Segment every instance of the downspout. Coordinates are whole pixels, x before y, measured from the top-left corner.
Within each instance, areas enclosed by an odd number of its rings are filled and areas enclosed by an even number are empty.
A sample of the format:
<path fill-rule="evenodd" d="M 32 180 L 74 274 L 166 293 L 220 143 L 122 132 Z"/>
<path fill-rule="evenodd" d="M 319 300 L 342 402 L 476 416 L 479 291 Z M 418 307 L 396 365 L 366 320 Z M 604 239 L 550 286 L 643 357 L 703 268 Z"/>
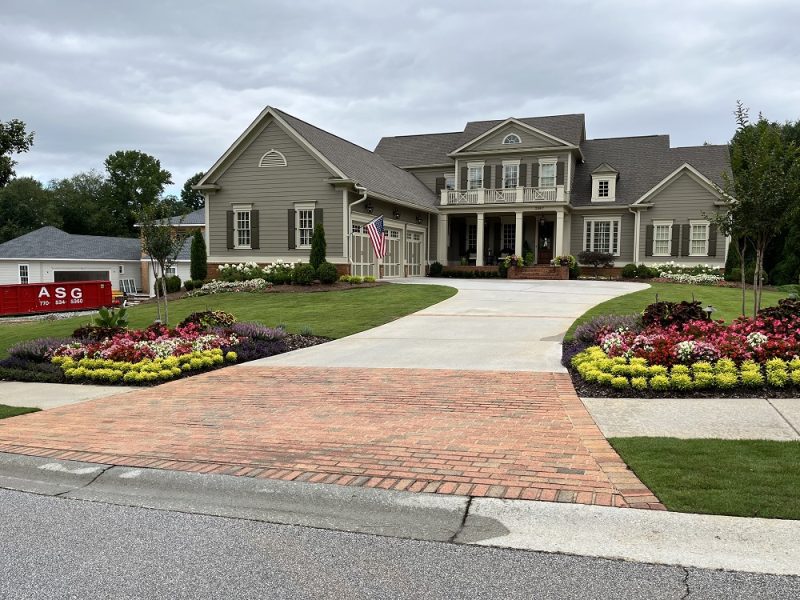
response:
<path fill-rule="evenodd" d="M 634 243 L 633 254 L 632 259 L 634 264 L 639 265 L 640 235 L 640 210 L 635 210 L 630 207 L 627 209 L 634 215 L 635 219 Z"/>
<path fill-rule="evenodd" d="M 351 248 L 350 240 L 352 237 L 352 207 L 359 203 L 363 202 L 367 199 L 368 191 L 365 187 L 357 183 L 355 185 L 355 189 L 363 195 L 358 199 L 348 204 L 347 209 L 348 227 L 347 236 L 344 241 L 347 245 L 347 250 L 348 268 L 352 267 Z"/>

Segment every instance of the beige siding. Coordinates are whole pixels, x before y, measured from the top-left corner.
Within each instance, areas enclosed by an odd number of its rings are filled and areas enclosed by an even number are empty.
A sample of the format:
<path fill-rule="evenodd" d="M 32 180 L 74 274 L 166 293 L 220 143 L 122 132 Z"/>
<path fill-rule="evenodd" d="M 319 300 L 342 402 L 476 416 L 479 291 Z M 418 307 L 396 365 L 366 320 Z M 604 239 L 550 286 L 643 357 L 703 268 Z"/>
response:
<path fill-rule="evenodd" d="M 564 249 L 574 256 L 584 250 L 585 223 L 587 219 L 594 219 L 606 217 L 620 217 L 620 256 L 615 257 L 615 266 L 622 266 L 633 261 L 633 250 L 635 225 L 634 216 L 625 208 L 616 210 L 573 213 L 570 219 L 570 232 L 569 247 Z"/>
<path fill-rule="evenodd" d="M 508 124 L 495 132 L 484 138 L 477 143 L 465 149 L 465 151 L 476 151 L 506 149 L 515 147 L 507 145 L 502 143 L 506 136 L 513 133 L 519 136 L 521 140 L 520 145 L 516 147 L 524 148 L 526 147 L 530 148 L 560 145 L 559 143 L 545 136 L 540 135 L 514 124 Z"/>
<path fill-rule="evenodd" d="M 288 250 L 288 226 L 287 211 L 296 203 L 315 203 L 316 208 L 322 208 L 328 256 L 342 256 L 343 209 L 342 193 L 323 180 L 331 177 L 331 173 L 277 124 L 270 119 L 264 129 L 217 180 L 222 189 L 210 196 L 209 213 L 210 256 L 213 261 L 234 261 L 244 258 L 286 257 L 301 260 L 308 260 L 309 250 Z M 253 210 L 259 210 L 260 250 L 227 250 L 226 212 L 236 204 L 252 204 Z M 260 158 L 272 148 L 286 155 L 287 167 L 259 168 Z"/>
<path fill-rule="evenodd" d="M 657 263 L 673 260 L 683 264 L 725 264 L 725 236 L 717 234 L 716 257 L 645 257 L 646 243 L 646 226 L 655 221 L 672 221 L 676 224 L 687 224 L 692 220 L 708 220 L 707 215 L 714 215 L 719 209 L 713 204 L 718 198 L 688 174 L 684 173 L 648 201 L 654 207 L 641 211 L 641 227 L 639 249 L 640 262 Z"/>

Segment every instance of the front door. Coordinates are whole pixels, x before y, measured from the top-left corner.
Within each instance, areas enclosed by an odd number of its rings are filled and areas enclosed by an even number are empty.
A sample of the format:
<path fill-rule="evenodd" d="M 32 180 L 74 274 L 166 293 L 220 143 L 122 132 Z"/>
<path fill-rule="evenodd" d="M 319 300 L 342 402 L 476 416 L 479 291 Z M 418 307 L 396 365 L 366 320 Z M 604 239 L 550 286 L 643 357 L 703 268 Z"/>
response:
<path fill-rule="evenodd" d="M 549 264 L 553 257 L 554 237 L 554 224 L 551 220 L 550 221 L 538 222 L 538 236 L 537 259 L 537 264 Z"/>

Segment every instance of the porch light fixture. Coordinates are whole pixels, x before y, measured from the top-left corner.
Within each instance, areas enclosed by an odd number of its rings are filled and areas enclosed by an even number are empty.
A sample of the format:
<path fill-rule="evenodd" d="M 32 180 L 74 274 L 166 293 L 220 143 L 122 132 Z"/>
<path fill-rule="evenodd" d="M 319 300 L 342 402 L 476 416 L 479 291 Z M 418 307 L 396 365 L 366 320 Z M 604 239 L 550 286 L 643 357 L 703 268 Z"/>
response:
<path fill-rule="evenodd" d="M 416 217 L 416 222 L 417 224 L 421 224 L 423 219 L 422 219 L 421 215 L 417 214 Z"/>
<path fill-rule="evenodd" d="M 395 219 L 399 219 L 400 215 L 400 211 L 394 208 L 393 215 Z"/>
<path fill-rule="evenodd" d="M 539 220 L 539 224 L 542 225 L 545 223 L 545 219 L 544 216 L 540 216 Z"/>
<path fill-rule="evenodd" d="M 368 201 L 365 205 L 365 208 L 369 214 L 372 214 L 373 212 L 373 205 L 369 202 Z"/>

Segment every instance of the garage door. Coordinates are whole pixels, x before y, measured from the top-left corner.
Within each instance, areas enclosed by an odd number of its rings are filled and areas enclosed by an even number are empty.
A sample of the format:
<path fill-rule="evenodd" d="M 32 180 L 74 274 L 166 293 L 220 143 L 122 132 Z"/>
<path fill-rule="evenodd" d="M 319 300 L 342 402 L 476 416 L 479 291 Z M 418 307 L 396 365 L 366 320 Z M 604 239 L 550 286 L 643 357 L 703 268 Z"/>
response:
<path fill-rule="evenodd" d="M 54 271 L 53 274 L 54 278 L 54 282 L 82 281 L 105 280 L 110 280 L 109 271 Z"/>
<path fill-rule="evenodd" d="M 401 277 L 401 230 L 395 229 L 387 229 L 386 250 L 386 254 L 384 258 L 384 277 Z"/>
<path fill-rule="evenodd" d="M 351 256 L 351 274 L 362 277 L 367 276 L 374 276 L 374 252 L 368 235 L 365 230 L 365 226 L 358 224 L 353 224 L 351 240 L 352 241 Z"/>
<path fill-rule="evenodd" d="M 406 238 L 406 263 L 408 271 L 408 276 L 420 276 L 423 274 L 422 267 L 422 259 L 424 243 L 424 234 L 417 232 L 408 231 Z"/>

